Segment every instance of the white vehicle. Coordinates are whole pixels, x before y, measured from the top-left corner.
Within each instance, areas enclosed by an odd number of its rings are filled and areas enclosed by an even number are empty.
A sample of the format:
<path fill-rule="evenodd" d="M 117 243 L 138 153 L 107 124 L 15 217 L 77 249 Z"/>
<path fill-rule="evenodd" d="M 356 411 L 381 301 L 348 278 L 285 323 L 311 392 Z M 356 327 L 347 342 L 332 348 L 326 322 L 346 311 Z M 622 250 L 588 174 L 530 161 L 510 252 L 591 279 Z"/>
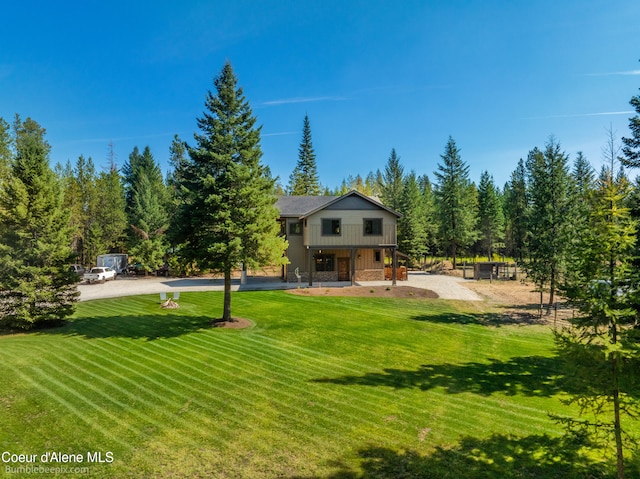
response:
<path fill-rule="evenodd" d="M 84 280 L 89 283 L 96 282 L 104 283 L 108 280 L 115 280 L 116 276 L 116 271 L 111 268 L 107 267 L 93 267 L 89 272 L 84 274 Z"/>

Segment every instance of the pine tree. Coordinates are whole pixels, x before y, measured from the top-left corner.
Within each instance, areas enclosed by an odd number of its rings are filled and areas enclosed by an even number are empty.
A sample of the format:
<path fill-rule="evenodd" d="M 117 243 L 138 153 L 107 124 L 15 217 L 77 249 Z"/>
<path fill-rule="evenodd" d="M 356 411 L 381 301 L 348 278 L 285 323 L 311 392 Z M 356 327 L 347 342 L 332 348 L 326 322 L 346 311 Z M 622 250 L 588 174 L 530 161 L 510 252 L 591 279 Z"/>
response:
<path fill-rule="evenodd" d="M 549 308 L 553 305 L 556 291 L 562 280 L 568 244 L 568 225 L 571 221 L 570 212 L 568 170 L 568 157 L 561 150 L 559 144 L 552 137 L 546 145 L 544 152 L 536 148 L 530 152 L 526 164 L 528 175 L 528 190 L 530 194 L 529 234 L 526 247 L 528 255 L 524 265 L 528 276 L 537 285 L 542 298 L 542 292 L 547 285 L 549 289 Z"/>
<path fill-rule="evenodd" d="M 11 151 L 13 143 L 13 140 L 11 136 L 10 127 L 9 123 L 5 121 L 1 116 L 0 119 L 0 179 L 5 178 L 8 170 L 11 157 Z"/>
<path fill-rule="evenodd" d="M 592 198 L 587 227 L 583 232 L 582 241 L 575 243 L 574 261 L 569 263 L 570 271 L 564 288 L 567 296 L 580 312 L 571 322 L 571 327 L 556 332 L 556 340 L 566 368 L 566 388 L 574 393 L 567 402 L 578 404 L 581 414 L 588 412 L 592 419 L 557 418 L 571 429 L 581 428 L 601 436 L 603 432 L 610 433 L 615 441 L 618 478 L 624 478 L 624 435 L 622 424 L 624 413 L 636 418 L 640 411 L 636 400 L 640 385 L 637 374 L 640 364 L 637 346 L 640 336 L 638 328 L 640 316 L 639 276 L 632 264 L 638 223 L 631 218 L 629 209 L 624 206 L 629 192 L 629 183 L 624 174 L 615 176 L 611 166 L 604 166 L 596 188 L 589 193 Z"/>
<path fill-rule="evenodd" d="M 164 234 L 168 226 L 168 195 L 159 165 L 155 161 L 148 146 L 141 153 L 136 146 L 129 157 L 129 161 L 123 168 L 126 191 L 126 205 L 127 217 L 130 227 L 130 246 L 129 251 L 136 261 L 142 264 L 146 271 L 151 271 L 164 262 L 164 257 L 167 249 Z"/>
<path fill-rule="evenodd" d="M 267 264 L 283 264 L 286 241 L 279 235 L 278 212 L 275 206 L 274 183 L 268 169 L 261 164 L 260 127 L 255 126 L 256 120 L 228 62 L 214 81 L 215 94 L 208 92 L 206 99 L 206 112 L 197 121 L 201 133 L 193 135 L 197 145 L 188 147 L 190 162 L 182 167 L 189 173 L 180 174 L 180 207 L 173 226 L 179 234 L 182 245 L 180 250 L 187 261 L 192 261 L 202 270 L 211 270 L 224 273 L 224 300 L 222 320 L 231 321 L 231 271 L 243 264 L 252 269 Z"/>
<path fill-rule="evenodd" d="M 520 159 L 516 168 L 512 173 L 509 181 L 505 188 L 504 195 L 506 228 L 505 237 L 507 253 L 522 262 L 525 256 L 525 246 L 528 239 L 528 202 L 526 178 L 526 172 L 524 161 Z"/>
<path fill-rule="evenodd" d="M 404 190 L 402 209 L 403 216 L 398 220 L 398 244 L 400 250 L 414 260 L 419 260 L 427 252 L 426 213 L 424 207 L 423 197 L 415 172 L 412 172 L 405 177 L 403 192 Z"/>
<path fill-rule="evenodd" d="M 124 252 L 124 238 L 127 227 L 127 220 L 125 212 L 125 195 L 121 176 L 114 162 L 112 162 L 108 171 L 100 172 L 96 180 L 96 191 L 100 192 L 92 214 L 95 218 L 99 218 L 99 232 L 94 231 L 92 235 L 99 235 L 99 246 L 97 250 L 101 254 L 111 252 Z"/>
<path fill-rule="evenodd" d="M 404 183 L 404 168 L 400 162 L 400 158 L 397 154 L 395 148 L 392 149 L 386 165 L 384 169 L 384 173 L 380 176 L 381 180 L 379 183 L 381 201 L 388 207 L 396 211 L 400 211 L 402 207 Z"/>
<path fill-rule="evenodd" d="M 435 205 L 435 198 L 432 185 L 427 175 L 426 174 L 419 177 L 418 181 L 422 197 L 422 209 L 424 216 L 424 223 L 426 239 L 427 251 L 424 253 L 435 255 L 437 251 L 437 242 L 438 228 L 437 215 Z"/>
<path fill-rule="evenodd" d="M 622 141 L 624 143 L 623 154 L 621 161 L 624 166 L 633 167 L 640 167 L 640 95 L 635 95 L 630 101 L 630 103 L 638 114 L 629 119 L 629 127 L 631 131 L 631 137 L 627 138 L 623 136 Z"/>
<path fill-rule="evenodd" d="M 30 118 L 23 120 L 17 115 L 13 127 L 14 134 L 15 156 L 11 158 L 0 184 L 0 327 L 29 329 L 47 324 L 57 324 L 72 313 L 78 296 L 74 276 L 67 268 L 72 256 L 70 247 L 71 235 L 68 212 L 63 208 L 63 199 L 60 183 L 49 166 L 49 145 L 44 138 L 45 129 Z"/>
<path fill-rule="evenodd" d="M 321 194 L 322 190 L 318 176 L 316 164 L 316 158 L 312 143 L 310 123 L 308 115 L 305 115 L 303 126 L 303 135 L 299 150 L 299 158 L 296 166 L 291 175 L 288 190 L 290 195 L 313 196 L 317 196 Z"/>
<path fill-rule="evenodd" d="M 479 228 L 484 251 L 487 255 L 488 259 L 491 260 L 493 255 L 495 246 L 501 244 L 504 238 L 504 218 L 503 207 L 499 192 L 495 186 L 493 178 L 487 171 L 483 171 L 481 175 L 480 183 L 478 187 L 478 210 Z"/>
<path fill-rule="evenodd" d="M 453 268 L 457 267 L 457 255 L 459 250 L 468 246 L 478 237 L 475 228 L 477 215 L 473 188 L 469 178 L 469 166 L 461 159 L 459 151 L 453 138 L 449 137 L 444 153 L 441 157 L 444 163 L 438 165 L 438 171 L 434 172 L 438 181 L 435 192 L 436 206 L 440 222 L 440 230 L 439 234 L 443 245 L 447 250 L 447 254 L 451 254 L 453 259 Z"/>

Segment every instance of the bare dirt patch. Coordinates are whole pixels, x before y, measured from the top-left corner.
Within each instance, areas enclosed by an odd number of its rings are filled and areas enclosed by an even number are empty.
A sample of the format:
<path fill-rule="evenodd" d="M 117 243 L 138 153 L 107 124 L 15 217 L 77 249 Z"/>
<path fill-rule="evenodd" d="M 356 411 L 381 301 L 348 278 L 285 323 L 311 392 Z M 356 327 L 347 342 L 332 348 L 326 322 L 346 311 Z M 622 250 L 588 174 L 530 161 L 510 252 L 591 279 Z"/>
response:
<path fill-rule="evenodd" d="M 213 327 L 219 328 L 236 329 L 242 329 L 250 327 L 253 323 L 249 320 L 244 318 L 233 318 L 229 321 L 224 321 L 221 319 L 212 320 L 211 325 Z"/>
<path fill-rule="evenodd" d="M 573 309 L 560 297 L 552 308 L 548 308 L 548 293 L 543 293 L 543 309 L 540 308 L 540 295 L 533 284 L 520 281 L 492 281 L 482 280 L 465 282 L 465 286 L 485 298 L 489 304 L 502 310 L 503 316 L 517 322 L 532 323 L 555 323 L 566 320 L 572 317 L 574 313 Z"/>
<path fill-rule="evenodd" d="M 347 286 L 349 287 L 327 288 L 305 288 L 288 290 L 291 294 L 311 296 L 331 296 L 354 297 L 375 297 L 417 299 L 437 299 L 438 295 L 431 290 L 406 286 Z"/>

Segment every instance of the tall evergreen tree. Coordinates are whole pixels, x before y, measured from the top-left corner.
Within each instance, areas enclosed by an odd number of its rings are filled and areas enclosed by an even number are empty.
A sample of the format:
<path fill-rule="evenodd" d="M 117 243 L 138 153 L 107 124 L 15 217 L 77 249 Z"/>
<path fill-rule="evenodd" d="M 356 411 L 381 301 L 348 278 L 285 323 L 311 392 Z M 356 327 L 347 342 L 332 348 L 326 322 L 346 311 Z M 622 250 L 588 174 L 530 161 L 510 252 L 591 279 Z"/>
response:
<path fill-rule="evenodd" d="M 595 174 L 591 165 L 581 151 L 577 153 L 569 179 L 568 200 L 569 217 L 572 219 L 566 225 L 567 230 L 566 239 L 568 245 L 566 249 L 567 262 L 570 266 L 581 261 L 584 240 L 590 233 L 591 223 L 590 218 L 594 206 L 593 201 L 595 182 Z M 568 268 L 566 274 L 571 275 L 574 268 Z"/>
<path fill-rule="evenodd" d="M 528 237 L 528 204 L 526 171 L 524 161 L 520 159 L 516 168 L 512 173 L 510 179 L 505 188 L 504 195 L 505 214 L 506 218 L 505 240 L 507 249 L 507 253 L 511 255 L 521 263 L 525 256 L 525 247 Z"/>
<path fill-rule="evenodd" d="M 504 217 L 502 201 L 499 192 L 496 188 L 494 182 L 493 178 L 486 170 L 482 172 L 478 189 L 478 213 L 479 227 L 483 249 L 490 261 L 496 245 L 502 243 L 504 238 Z"/>
<path fill-rule="evenodd" d="M 400 250 L 414 260 L 419 260 L 427 251 L 426 212 L 424 208 L 423 196 L 415 173 L 412 171 L 405 179 L 402 209 L 403 216 L 398 220 L 398 244 Z"/>
<path fill-rule="evenodd" d="M 400 211 L 402 207 L 404 183 L 404 168 L 400 162 L 400 158 L 397 154 L 395 148 L 392 148 L 390 155 L 386 164 L 379 183 L 380 191 L 380 198 L 385 205 L 393 210 Z"/>
<path fill-rule="evenodd" d="M 322 190 L 318 176 L 316 162 L 316 158 L 312 143 L 311 129 L 308 115 L 305 115 L 303 126 L 303 135 L 299 150 L 299 158 L 296 166 L 291 175 L 288 190 L 290 195 L 315 196 L 321 195 Z"/>
<path fill-rule="evenodd" d="M 13 142 L 11 135 L 10 126 L 8 122 L 1 117 L 0 118 L 0 179 L 5 177 L 11 158 L 11 154 Z"/>
<path fill-rule="evenodd" d="M 566 296 L 578 307 L 580 313 L 571 322 L 571 326 L 556 333 L 560 355 L 565 361 L 568 390 L 574 392 L 568 401 L 579 405 L 581 414 L 588 411 L 587 419 L 558 418 L 572 429 L 579 427 L 599 434 L 610 432 L 615 442 L 618 479 L 624 478 L 624 448 L 625 436 L 622 425 L 624 414 L 636 417 L 640 411 L 636 400 L 640 385 L 637 373 L 640 368 L 640 358 L 637 347 L 640 336 L 638 328 L 640 317 L 639 276 L 632 263 L 637 232 L 637 222 L 631 218 L 629 209 L 624 206 L 629 190 L 629 184 L 624 174 L 616 176 L 611 166 L 604 166 L 595 191 L 591 191 L 592 205 L 588 218 L 589 227 L 584 230 L 581 241 L 574 244 L 575 260 L 569 263 L 570 270 L 565 287 Z"/>
<path fill-rule="evenodd" d="M 122 184 L 122 178 L 114 162 L 111 162 L 110 170 L 101 172 L 96 179 L 96 191 L 99 192 L 96 203 L 94 205 L 92 216 L 100 221 L 94 223 L 90 235 L 100 238 L 96 241 L 96 253 L 124 252 L 124 238 L 127 227 L 127 220 L 125 212 L 125 193 Z"/>
<path fill-rule="evenodd" d="M 23 120 L 17 115 L 13 127 L 14 135 L 15 155 L 4 172 L 5 176 L 0 183 L 0 327 L 28 329 L 45 324 L 58 323 L 73 312 L 78 295 L 74 277 L 68 269 L 68 263 L 71 259 L 69 217 L 63 206 L 63 199 L 60 183 L 49 166 L 49 145 L 44 138 L 45 129 L 30 118 Z"/>
<path fill-rule="evenodd" d="M 155 161 L 148 145 L 141 154 L 136 146 L 129 157 L 129 162 L 124 165 L 123 170 L 126 187 L 126 204 L 127 218 L 130 225 L 130 252 L 138 262 L 142 263 L 146 270 L 150 271 L 164 262 L 164 258 L 166 251 L 166 244 L 164 233 L 168 225 L 168 209 L 169 205 L 167 189 L 164 183 L 159 165 Z"/>
<path fill-rule="evenodd" d="M 457 255 L 460 249 L 467 247 L 476 239 L 477 234 L 475 228 L 477 215 L 474 194 L 469 177 L 469 166 L 462 160 L 458 149 L 453 138 L 449 137 L 444 153 L 441 157 L 443 162 L 438 164 L 438 170 L 434 174 L 438 181 L 435 192 L 436 206 L 440 222 L 440 236 L 443 246 L 453 259 L 453 266 L 457 268 Z"/>
<path fill-rule="evenodd" d="M 629 119 L 629 127 L 632 135 L 629 138 L 623 137 L 622 141 L 624 145 L 623 150 L 623 155 L 621 158 L 623 165 L 630 167 L 640 167 L 640 95 L 635 95 L 630 101 L 630 103 L 638 114 Z"/>
<path fill-rule="evenodd" d="M 432 185 L 427 175 L 426 174 L 419 177 L 418 181 L 422 197 L 422 209 L 424 216 L 424 223 L 427 249 L 425 253 L 435 255 L 437 251 L 438 233 L 438 227 L 435 203 L 435 198 Z"/>
<path fill-rule="evenodd" d="M 266 167 L 261 164 L 260 127 L 255 126 L 256 121 L 230 64 L 226 63 L 219 76 L 214 79 L 215 94 L 208 92 L 205 105 L 207 111 L 196 121 L 201 132 L 194 135 L 196 146 L 188 146 L 190 161 L 182 167 L 180 191 L 182 198 L 173 226 L 178 232 L 182 243 L 181 252 L 186 260 L 194 262 L 201 269 L 224 273 L 224 300 L 222 320 L 231 321 L 231 271 L 243 264 L 250 268 L 270 264 L 282 264 L 286 241 L 279 236 L 280 228 L 276 220 L 278 213 L 275 207 L 274 182 Z"/>
<path fill-rule="evenodd" d="M 562 279 L 568 243 L 567 239 L 568 231 L 567 225 L 571 222 L 569 197 L 568 158 L 554 138 L 550 138 L 543 152 L 536 148 L 530 152 L 527 160 L 530 200 L 529 231 L 527 246 L 528 257 L 525 263 L 525 269 L 528 275 L 540 290 L 541 295 L 544 288 L 549 287 L 549 306 L 553 305 L 556 290 Z"/>

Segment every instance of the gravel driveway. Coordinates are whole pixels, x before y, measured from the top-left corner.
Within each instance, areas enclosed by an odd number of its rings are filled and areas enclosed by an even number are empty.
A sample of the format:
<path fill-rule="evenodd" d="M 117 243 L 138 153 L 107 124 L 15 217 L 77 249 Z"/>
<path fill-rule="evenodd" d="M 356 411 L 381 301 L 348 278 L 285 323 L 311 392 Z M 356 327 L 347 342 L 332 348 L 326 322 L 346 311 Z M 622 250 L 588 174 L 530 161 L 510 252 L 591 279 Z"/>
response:
<path fill-rule="evenodd" d="M 222 279 L 194 278 L 120 277 L 115 280 L 102 284 L 87 284 L 83 283 L 78 285 L 81 301 L 106 298 L 111 298 L 134 295 L 182 292 L 193 291 L 223 291 L 223 283 Z M 409 273 L 407 281 L 398 281 L 397 285 L 428 289 L 434 291 L 441 299 L 450 299 L 474 301 L 482 301 L 481 297 L 474 292 L 464 286 L 465 279 L 452 276 L 426 274 L 421 272 Z M 284 283 L 277 278 L 249 277 L 246 285 L 240 285 L 239 280 L 233 280 L 232 290 L 260 290 L 289 289 L 297 287 L 297 283 Z M 367 286 L 391 285 L 389 281 L 368 281 L 366 282 L 356 282 L 356 285 Z M 315 283 L 314 287 L 339 287 L 351 284 L 343 282 Z M 301 283 L 304 288 L 306 283 Z"/>

